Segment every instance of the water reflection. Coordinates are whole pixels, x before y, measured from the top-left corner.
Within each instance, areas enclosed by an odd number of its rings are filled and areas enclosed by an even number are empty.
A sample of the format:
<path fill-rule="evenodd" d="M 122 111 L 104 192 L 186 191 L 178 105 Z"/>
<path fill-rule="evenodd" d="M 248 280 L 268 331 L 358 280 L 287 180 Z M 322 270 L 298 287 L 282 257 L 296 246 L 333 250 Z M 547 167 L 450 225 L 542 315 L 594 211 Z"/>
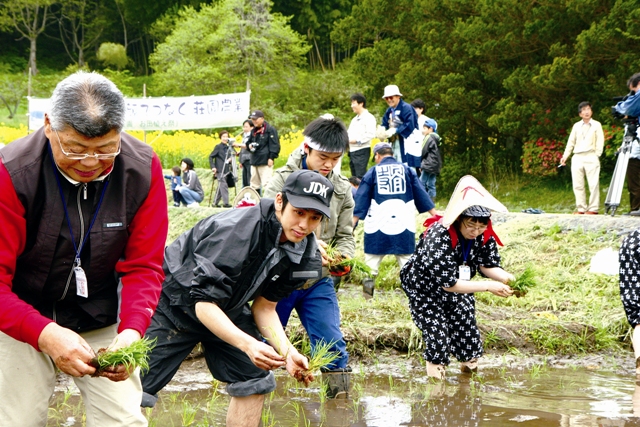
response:
<path fill-rule="evenodd" d="M 433 383 L 427 380 L 419 367 L 407 367 L 404 372 L 382 375 L 384 367 L 357 370 L 352 378 L 353 389 L 349 399 L 323 401 L 318 388 L 300 388 L 284 374 L 278 376 L 278 389 L 267 399 L 263 421 L 265 427 L 285 426 L 364 427 L 438 426 L 466 426 L 587 427 L 605 426 L 620 427 L 640 427 L 640 381 L 636 383 L 631 373 L 622 370 L 607 372 L 582 368 L 558 369 L 540 365 L 521 369 L 499 367 L 483 370 L 478 376 L 449 375 L 446 382 Z M 194 426 L 223 425 L 228 401 L 222 385 L 213 383 L 198 371 L 191 375 L 181 375 L 161 393 L 159 403 L 149 415 L 152 426 L 185 425 L 184 415 L 186 408 L 195 408 Z M 82 414 L 73 412 L 82 407 L 77 396 L 65 397 L 63 392 L 57 392 L 48 426 L 75 425 L 72 420 L 82 420 Z"/>

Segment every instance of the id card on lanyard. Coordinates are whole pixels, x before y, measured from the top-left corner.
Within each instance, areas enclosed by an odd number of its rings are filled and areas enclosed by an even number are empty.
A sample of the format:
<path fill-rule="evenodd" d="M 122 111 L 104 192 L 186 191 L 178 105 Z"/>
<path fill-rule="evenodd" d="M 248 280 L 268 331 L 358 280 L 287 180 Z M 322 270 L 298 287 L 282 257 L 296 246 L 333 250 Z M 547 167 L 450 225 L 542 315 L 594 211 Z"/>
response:
<path fill-rule="evenodd" d="M 471 280 L 471 269 L 467 264 L 467 260 L 469 256 L 473 241 L 467 241 L 467 239 L 461 239 L 462 248 L 463 264 L 459 266 L 459 280 Z"/>
<path fill-rule="evenodd" d="M 108 179 L 105 180 L 97 206 L 88 228 L 84 236 L 83 235 L 78 247 L 73 234 L 65 197 L 60 180 L 58 171 L 50 147 L 49 148 L 50 154 L 56 180 L 62 201 L 66 219 L 75 253 L 74 265 L 73 269 L 76 282 L 76 291 L 77 295 L 86 298 L 89 296 L 88 289 L 88 283 L 86 274 L 81 266 L 80 255 L 83 248 L 89 236 L 89 234 L 94 224 L 101 206 L 109 181 Z M 82 211 L 78 213 L 82 216 Z"/>

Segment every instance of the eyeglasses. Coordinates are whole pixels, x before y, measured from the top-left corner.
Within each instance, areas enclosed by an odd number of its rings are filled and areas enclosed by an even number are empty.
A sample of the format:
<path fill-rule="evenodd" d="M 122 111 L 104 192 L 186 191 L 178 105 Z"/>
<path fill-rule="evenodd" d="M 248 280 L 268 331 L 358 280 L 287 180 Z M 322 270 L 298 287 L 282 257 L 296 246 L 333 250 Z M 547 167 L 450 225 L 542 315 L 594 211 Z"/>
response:
<path fill-rule="evenodd" d="M 474 231 L 483 232 L 488 228 L 488 225 L 484 225 L 474 226 L 469 225 L 469 222 L 463 221 L 463 225 L 470 231 Z"/>
<path fill-rule="evenodd" d="M 84 160 L 90 158 L 94 158 L 97 160 L 108 160 L 113 159 L 120 154 L 121 144 L 121 137 L 118 142 L 118 147 L 117 151 L 113 153 L 99 154 L 92 154 L 80 153 L 66 152 L 63 147 L 60 140 L 57 130 L 53 129 L 57 137 L 61 151 L 68 159 L 75 160 Z"/>

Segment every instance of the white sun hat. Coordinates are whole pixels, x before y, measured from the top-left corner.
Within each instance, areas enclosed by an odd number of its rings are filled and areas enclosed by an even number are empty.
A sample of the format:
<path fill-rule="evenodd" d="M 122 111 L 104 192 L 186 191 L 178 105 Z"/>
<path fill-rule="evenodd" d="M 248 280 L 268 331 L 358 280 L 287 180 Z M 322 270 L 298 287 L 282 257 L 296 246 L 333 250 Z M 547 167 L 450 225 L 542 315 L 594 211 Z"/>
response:
<path fill-rule="evenodd" d="M 401 94 L 397 85 L 389 85 L 384 88 L 384 92 L 383 99 L 387 97 L 396 96 L 396 95 L 402 97 L 403 95 Z"/>
<path fill-rule="evenodd" d="M 482 206 L 492 211 L 499 212 L 508 212 L 508 209 L 485 189 L 476 178 L 470 175 L 466 175 L 461 178 L 456 186 L 443 215 L 443 226 L 447 228 L 468 208 L 475 205 Z"/>

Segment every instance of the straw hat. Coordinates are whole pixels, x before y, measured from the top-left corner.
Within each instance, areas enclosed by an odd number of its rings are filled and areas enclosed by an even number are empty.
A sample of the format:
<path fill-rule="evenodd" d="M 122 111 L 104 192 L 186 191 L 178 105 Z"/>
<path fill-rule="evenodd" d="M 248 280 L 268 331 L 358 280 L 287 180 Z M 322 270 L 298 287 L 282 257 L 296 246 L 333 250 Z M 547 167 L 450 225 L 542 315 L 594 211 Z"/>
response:
<path fill-rule="evenodd" d="M 447 228 L 459 217 L 461 213 L 471 206 L 478 205 L 497 212 L 508 212 L 507 208 L 490 194 L 480 183 L 476 178 L 470 175 L 466 175 L 461 178 L 457 184 L 447 206 L 443 216 L 443 226 Z"/>

